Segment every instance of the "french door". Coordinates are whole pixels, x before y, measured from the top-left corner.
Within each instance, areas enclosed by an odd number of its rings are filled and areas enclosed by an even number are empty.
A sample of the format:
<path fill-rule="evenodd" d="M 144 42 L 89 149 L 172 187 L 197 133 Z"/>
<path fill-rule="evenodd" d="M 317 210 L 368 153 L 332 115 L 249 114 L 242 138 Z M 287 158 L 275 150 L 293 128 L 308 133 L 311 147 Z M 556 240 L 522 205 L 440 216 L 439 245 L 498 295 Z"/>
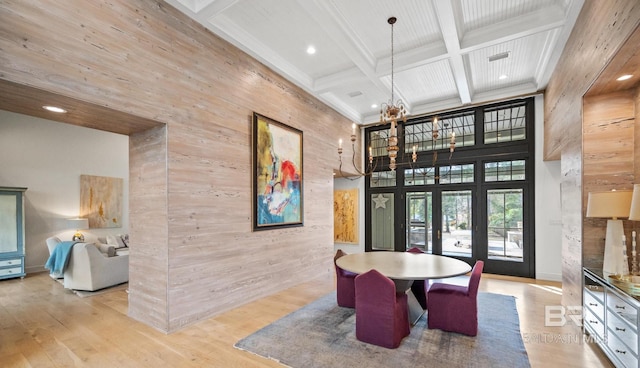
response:
<path fill-rule="evenodd" d="M 514 275 L 526 277 L 534 277 L 531 265 L 533 254 L 530 238 L 530 230 L 525 227 L 529 219 L 528 213 L 530 204 L 526 188 L 501 185 L 491 187 L 464 189 L 417 191 L 406 191 L 405 198 L 406 221 L 403 247 L 397 251 L 417 247 L 428 253 L 450 256 L 464 260 L 471 264 L 480 259 L 485 261 L 486 272 Z"/>
<path fill-rule="evenodd" d="M 399 153 L 408 159 L 396 165 L 396 170 L 388 169 L 387 154 L 389 128 L 385 126 L 373 126 L 365 129 L 365 147 L 369 147 L 369 155 L 377 160 L 374 171 L 365 181 L 365 251 L 404 251 L 412 247 L 418 247 L 429 253 L 455 257 L 472 264 L 483 259 L 486 272 L 535 278 L 534 245 L 534 158 L 535 154 L 534 129 L 534 102 L 532 97 L 444 113 L 439 116 L 417 116 L 397 126 Z"/>

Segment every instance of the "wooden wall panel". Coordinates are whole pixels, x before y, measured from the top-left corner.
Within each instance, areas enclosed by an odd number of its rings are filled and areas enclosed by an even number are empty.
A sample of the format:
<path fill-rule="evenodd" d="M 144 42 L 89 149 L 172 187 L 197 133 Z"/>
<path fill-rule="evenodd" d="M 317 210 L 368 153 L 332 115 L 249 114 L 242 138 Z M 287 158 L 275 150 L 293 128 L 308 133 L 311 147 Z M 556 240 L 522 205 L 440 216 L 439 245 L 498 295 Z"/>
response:
<path fill-rule="evenodd" d="M 74 0 L 65 2 L 4 2 L 0 4 L 0 79 L 117 110 L 136 117 L 166 124 L 164 141 L 150 132 L 134 134 L 131 141 L 131 239 L 134 244 L 131 255 L 130 316 L 164 331 L 171 331 L 241 304 L 316 277 L 331 277 L 333 249 L 332 226 L 333 171 L 337 168 L 337 141 L 350 135 L 352 124 L 339 114 L 244 53 L 214 35 L 162 1 L 142 0 L 90 1 Z M 304 227 L 256 232 L 251 231 L 251 168 L 250 121 L 253 110 L 301 130 L 304 134 Z M 164 161 L 156 161 L 163 153 L 166 149 Z"/>
<path fill-rule="evenodd" d="M 544 157 L 547 161 L 560 159 L 561 152 L 564 146 L 579 144 L 580 139 L 576 140 L 576 135 L 566 133 L 581 131 L 581 118 L 582 98 L 617 51 L 636 28 L 640 21 L 640 2 L 633 0 L 610 0 L 606 1 L 586 0 L 562 55 L 545 91 L 545 128 Z"/>
<path fill-rule="evenodd" d="M 640 184 L 640 86 L 635 89 L 634 96 L 634 113 L 635 118 L 634 139 L 634 162 L 639 163 L 634 166 L 634 184 Z M 635 230 L 638 231 L 638 229 Z"/>
<path fill-rule="evenodd" d="M 167 167 L 166 163 L 167 151 L 167 127 L 159 127 L 131 135 L 129 141 L 130 148 L 129 153 L 130 235 L 129 294 L 129 316 L 166 332 L 169 313 L 167 279 L 168 258 L 167 183 Z"/>
<path fill-rule="evenodd" d="M 583 213 L 586 217 L 586 210 L 588 193 L 594 191 L 619 190 L 632 189 L 634 181 L 635 162 L 634 135 L 635 128 L 634 103 L 633 90 L 624 91 L 588 97 L 584 97 L 583 114 Z M 583 224 L 583 236 L 582 249 L 584 266 L 589 267 L 601 268 L 604 255 L 604 241 L 606 230 L 606 219 L 585 218 Z M 630 237 L 631 229 L 630 221 L 624 221 L 625 231 Z"/>
<path fill-rule="evenodd" d="M 634 0 L 622 0 L 602 1 L 586 0 L 562 55 L 545 91 L 544 157 L 547 161 L 561 159 L 562 176 L 562 214 L 563 230 L 562 251 L 563 305 L 581 305 L 582 240 L 583 234 L 582 143 L 582 98 L 612 57 L 635 29 L 640 21 L 640 3 Z"/>

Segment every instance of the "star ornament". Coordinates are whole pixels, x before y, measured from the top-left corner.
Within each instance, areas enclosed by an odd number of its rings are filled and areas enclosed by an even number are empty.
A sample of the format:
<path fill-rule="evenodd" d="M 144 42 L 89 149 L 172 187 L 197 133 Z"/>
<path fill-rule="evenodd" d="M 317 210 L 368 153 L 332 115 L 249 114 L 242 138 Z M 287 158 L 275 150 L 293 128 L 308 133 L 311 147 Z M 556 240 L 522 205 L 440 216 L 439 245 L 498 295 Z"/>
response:
<path fill-rule="evenodd" d="M 386 203 L 389 199 L 384 197 L 382 194 L 378 194 L 378 196 L 372 199 L 375 204 L 375 209 L 380 208 L 386 209 Z"/>

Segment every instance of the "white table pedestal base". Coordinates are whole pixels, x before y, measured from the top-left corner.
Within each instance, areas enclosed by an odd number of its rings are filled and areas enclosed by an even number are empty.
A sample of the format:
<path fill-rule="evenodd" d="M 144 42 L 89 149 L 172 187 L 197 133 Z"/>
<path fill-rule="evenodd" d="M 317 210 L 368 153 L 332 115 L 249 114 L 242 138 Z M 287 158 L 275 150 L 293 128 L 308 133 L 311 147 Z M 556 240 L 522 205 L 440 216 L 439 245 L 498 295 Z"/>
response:
<path fill-rule="evenodd" d="M 417 299 L 413 293 L 411 287 L 413 280 L 402 280 L 394 279 L 395 286 L 397 291 L 401 292 L 405 292 L 407 295 L 407 300 L 409 321 L 412 326 L 414 326 L 422 316 L 425 312 Z"/>

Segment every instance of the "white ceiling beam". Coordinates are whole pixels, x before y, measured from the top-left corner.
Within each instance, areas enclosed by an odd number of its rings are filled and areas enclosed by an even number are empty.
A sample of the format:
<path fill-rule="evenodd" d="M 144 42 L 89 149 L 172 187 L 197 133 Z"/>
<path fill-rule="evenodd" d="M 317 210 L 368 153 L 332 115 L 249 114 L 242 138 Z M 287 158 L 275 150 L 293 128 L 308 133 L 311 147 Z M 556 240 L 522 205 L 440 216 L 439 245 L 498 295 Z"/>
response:
<path fill-rule="evenodd" d="M 461 52 L 466 53 L 521 38 L 563 27 L 565 22 L 563 9 L 555 8 L 546 8 L 530 13 L 467 32 L 463 37 L 461 43 Z"/>
<path fill-rule="evenodd" d="M 292 81 L 309 92 L 313 93 L 312 88 L 313 82 L 311 78 L 280 55 L 274 50 L 266 46 L 244 29 L 238 26 L 236 22 L 221 14 L 215 17 L 215 25 L 209 21 L 204 23 L 206 27 L 216 34 L 235 45 L 247 53 L 260 61 L 286 78 Z"/>
<path fill-rule="evenodd" d="M 566 18 L 564 26 L 560 32 L 554 32 L 558 36 L 553 40 L 548 40 L 553 46 L 548 54 L 544 67 L 538 69 L 535 76 L 538 86 L 542 86 L 546 87 L 553 72 L 556 67 L 560 57 L 581 10 L 584 4 L 584 0 L 570 0 L 566 12 Z M 549 49 L 548 44 L 547 45 L 546 49 Z"/>
<path fill-rule="evenodd" d="M 371 80 L 377 79 L 375 73 L 375 59 L 372 53 L 366 47 L 349 25 L 348 21 L 330 2 L 320 1 L 297 0 L 298 5 L 302 8 L 319 24 L 323 24 L 323 29 L 331 39 L 348 57 L 361 72 Z M 385 89 L 385 85 L 379 82 L 376 84 L 378 88 Z"/>
<path fill-rule="evenodd" d="M 460 40 L 456 23 L 456 19 L 452 2 L 457 0 L 441 1 L 434 0 L 433 5 L 436 12 L 444 42 L 450 59 L 450 64 L 454 78 L 462 104 L 467 104 L 471 102 L 471 97 L 468 79 L 461 51 Z"/>
<path fill-rule="evenodd" d="M 372 53 L 359 38 L 351 26 L 349 19 L 339 11 L 331 2 L 321 1 L 297 0 L 299 6 L 305 9 L 309 15 L 313 18 L 320 24 L 324 25 L 324 29 L 329 35 L 332 41 L 345 52 L 350 59 L 379 91 L 382 95 L 391 94 L 392 86 L 388 86 L 382 81 L 382 77 L 391 73 L 391 67 L 388 74 L 381 74 L 376 71 L 378 62 Z M 406 108 L 411 112 L 411 107 L 403 97 L 400 92 L 396 89 L 393 94 L 404 101 Z M 414 63 L 417 58 L 413 57 L 409 57 L 408 63 Z M 326 84 L 323 88 L 327 88 Z"/>
<path fill-rule="evenodd" d="M 445 44 L 442 42 L 435 42 L 428 45 L 407 50 L 406 51 L 394 54 L 394 71 L 397 72 L 415 68 L 428 64 L 440 61 L 449 57 Z M 391 72 L 391 58 L 386 58 L 384 59 L 379 59 L 376 65 L 376 75 L 380 76 L 389 75 Z"/>
<path fill-rule="evenodd" d="M 206 1 L 199 1 L 199 6 L 197 10 L 197 17 L 202 20 L 206 21 L 213 17 L 217 16 L 229 8 L 237 4 L 240 0 L 210 0 Z"/>
<path fill-rule="evenodd" d="M 496 90 L 492 90 L 484 92 L 478 93 L 474 95 L 473 104 L 485 103 L 489 101 L 501 100 L 515 96 L 536 93 L 534 92 L 539 92 L 537 84 L 532 80 L 527 82 L 503 88 Z"/>
<path fill-rule="evenodd" d="M 341 71 L 323 76 L 315 79 L 313 88 L 316 92 L 321 94 L 336 88 L 343 88 L 345 84 L 356 84 L 370 81 L 369 80 L 358 67 L 352 67 Z"/>

